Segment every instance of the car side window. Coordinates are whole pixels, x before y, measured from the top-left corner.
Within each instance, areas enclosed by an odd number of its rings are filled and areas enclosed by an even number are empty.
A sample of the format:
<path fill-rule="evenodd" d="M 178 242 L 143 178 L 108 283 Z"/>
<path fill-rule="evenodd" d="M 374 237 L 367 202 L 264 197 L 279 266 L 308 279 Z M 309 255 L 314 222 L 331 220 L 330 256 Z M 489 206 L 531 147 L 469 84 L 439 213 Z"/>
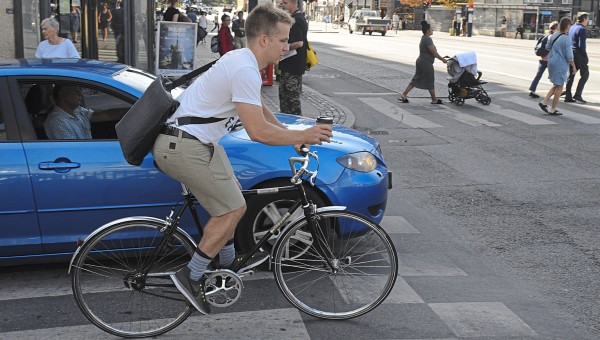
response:
<path fill-rule="evenodd" d="M 58 140 L 96 140 L 117 139 L 115 125 L 133 104 L 109 92 L 86 85 L 71 83 L 21 83 L 21 92 L 34 128 L 39 139 Z"/>

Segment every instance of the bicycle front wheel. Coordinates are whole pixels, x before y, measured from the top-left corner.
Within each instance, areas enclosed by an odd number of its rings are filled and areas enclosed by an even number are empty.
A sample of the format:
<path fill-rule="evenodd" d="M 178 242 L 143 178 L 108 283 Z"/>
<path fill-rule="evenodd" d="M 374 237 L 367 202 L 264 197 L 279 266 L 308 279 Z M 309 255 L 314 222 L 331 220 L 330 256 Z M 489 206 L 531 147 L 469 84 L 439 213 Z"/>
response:
<path fill-rule="evenodd" d="M 274 272 L 279 288 L 287 299 L 300 310 L 312 316 L 327 319 L 348 319 L 367 313 L 382 303 L 392 290 L 397 276 L 398 262 L 395 248 L 389 237 L 381 227 L 362 215 L 352 212 L 339 210 L 318 212 L 315 221 L 315 230 L 311 232 L 306 218 L 300 220 L 283 233 L 274 254 Z"/>
<path fill-rule="evenodd" d="M 339 24 L 335 22 L 332 23 L 332 28 L 337 29 L 339 26 Z"/>
<path fill-rule="evenodd" d="M 106 332 L 123 337 L 147 337 L 154 336 L 170 331 L 181 323 L 192 313 L 193 309 L 179 292 L 170 279 L 169 275 L 188 263 L 197 247 L 184 235 L 177 230 L 157 254 L 157 248 L 164 235 L 161 231 L 165 224 L 141 219 L 122 222 L 108 228 L 97 234 L 84 244 L 73 264 L 72 271 L 72 287 L 75 299 L 80 309 L 91 322 Z M 151 256 L 154 252 L 156 256 L 150 264 Z"/>

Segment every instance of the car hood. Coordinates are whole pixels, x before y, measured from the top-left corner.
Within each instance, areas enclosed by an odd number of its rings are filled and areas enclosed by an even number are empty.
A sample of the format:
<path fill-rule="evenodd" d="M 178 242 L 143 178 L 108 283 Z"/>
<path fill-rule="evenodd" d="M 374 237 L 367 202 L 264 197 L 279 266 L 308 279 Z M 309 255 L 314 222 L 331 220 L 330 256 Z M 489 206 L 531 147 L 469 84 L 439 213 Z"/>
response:
<path fill-rule="evenodd" d="M 324 143 L 320 146 L 314 146 L 317 150 L 321 148 L 325 148 L 334 150 L 344 154 L 365 151 L 372 152 L 377 158 L 382 158 L 377 149 L 379 143 L 368 135 L 350 128 L 335 124 L 333 131 L 333 137 L 330 143 Z M 276 114 L 278 120 L 287 126 L 290 130 L 303 130 L 315 125 L 315 119 L 286 114 Z M 245 129 L 241 129 L 229 135 L 233 138 L 250 141 L 250 138 Z"/>

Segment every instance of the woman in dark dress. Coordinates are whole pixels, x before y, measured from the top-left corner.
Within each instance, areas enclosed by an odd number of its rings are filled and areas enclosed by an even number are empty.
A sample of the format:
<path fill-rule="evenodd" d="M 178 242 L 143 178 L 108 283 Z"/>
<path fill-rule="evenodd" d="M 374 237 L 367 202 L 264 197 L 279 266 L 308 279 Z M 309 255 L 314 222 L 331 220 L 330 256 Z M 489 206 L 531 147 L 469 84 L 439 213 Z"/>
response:
<path fill-rule="evenodd" d="M 110 10 L 108 7 L 107 3 L 103 3 L 102 6 L 103 6 L 98 18 L 99 23 L 98 27 L 101 31 L 102 33 L 103 41 L 105 41 L 108 34 L 108 29 L 110 22 L 112 19 L 112 14 Z"/>
<path fill-rule="evenodd" d="M 432 27 L 425 21 L 421 21 L 423 35 L 419 45 L 420 54 L 416 62 L 416 71 L 414 76 L 409 84 L 398 99 L 400 102 L 407 103 L 409 102 L 407 96 L 410 91 L 415 87 L 421 89 L 425 89 L 429 91 L 432 100 L 432 104 L 442 104 L 443 102 L 439 99 L 437 99 L 435 92 L 433 64 L 436 58 L 440 60 L 444 63 L 447 63 L 447 60 L 438 54 L 437 50 L 430 36 L 433 34 Z"/>

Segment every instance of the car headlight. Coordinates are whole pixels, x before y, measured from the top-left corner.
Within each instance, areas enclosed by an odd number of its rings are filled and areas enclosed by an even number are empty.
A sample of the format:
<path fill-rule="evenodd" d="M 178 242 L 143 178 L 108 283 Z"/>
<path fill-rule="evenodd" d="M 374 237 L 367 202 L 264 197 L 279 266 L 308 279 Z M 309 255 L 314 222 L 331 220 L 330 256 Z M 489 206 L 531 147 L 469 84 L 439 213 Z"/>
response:
<path fill-rule="evenodd" d="M 374 170 L 377 166 L 377 161 L 375 157 L 369 152 L 363 151 L 342 156 L 337 158 L 337 162 L 343 166 L 349 169 L 361 172 L 369 172 Z"/>

